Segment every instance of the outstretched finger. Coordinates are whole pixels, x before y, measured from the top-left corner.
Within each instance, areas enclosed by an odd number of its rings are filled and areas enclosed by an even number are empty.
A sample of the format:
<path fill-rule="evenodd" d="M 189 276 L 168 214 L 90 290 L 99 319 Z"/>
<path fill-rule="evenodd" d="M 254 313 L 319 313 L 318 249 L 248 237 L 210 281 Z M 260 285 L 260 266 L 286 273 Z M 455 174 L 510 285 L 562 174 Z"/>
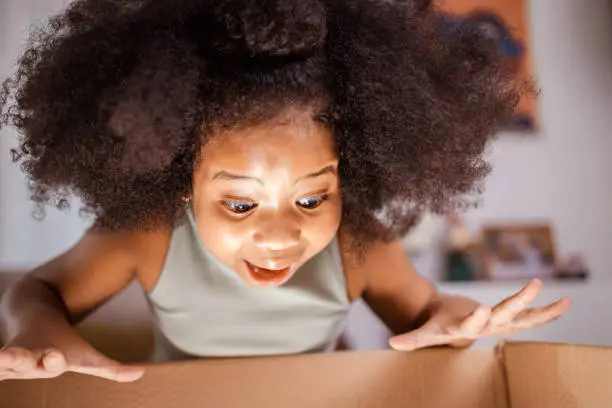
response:
<path fill-rule="evenodd" d="M 11 348 L 3 348 L 5 349 L 0 349 L 0 370 L 7 369 L 11 368 L 14 360 L 14 356 L 10 349 Z"/>
<path fill-rule="evenodd" d="M 66 365 L 62 353 L 56 350 L 29 350 L 17 347 L 8 347 L 0 352 L 0 380 L 9 379 L 31 379 L 52 378 L 61 375 L 66 369 Z M 50 366 L 45 363 L 48 356 L 52 357 Z"/>
<path fill-rule="evenodd" d="M 107 362 L 101 363 L 94 365 L 71 366 L 68 370 L 78 373 L 106 379 L 117 382 L 131 382 L 140 379 L 144 373 L 144 368 L 131 366 L 127 366 L 110 360 Z"/>
<path fill-rule="evenodd" d="M 3 350 L 0 354 L 0 368 L 18 373 L 23 373 L 35 371 L 37 367 L 37 356 L 32 351 L 18 347 L 10 347 Z"/>
<path fill-rule="evenodd" d="M 450 338 L 438 324 L 425 324 L 424 326 L 404 334 L 399 335 L 392 337 L 389 341 L 389 345 L 394 349 L 400 351 L 412 351 L 418 349 L 446 344 L 449 342 Z"/>
<path fill-rule="evenodd" d="M 67 364 L 65 356 L 59 351 L 54 349 L 49 349 L 44 351 L 40 359 L 40 363 L 39 364 L 42 369 L 50 373 L 61 373 L 67 369 Z"/>
<path fill-rule="evenodd" d="M 512 321 L 516 316 L 532 303 L 542 290 L 542 282 L 538 279 L 534 279 L 519 292 L 507 298 L 494 307 L 490 319 L 490 324 L 493 326 L 500 326 L 505 325 Z"/>
<path fill-rule="evenodd" d="M 482 304 L 473 312 L 465 319 L 459 324 L 457 333 L 452 333 L 457 335 L 466 336 L 471 336 L 469 335 L 477 336 L 481 332 L 482 332 L 489 322 L 492 311 L 492 309 L 487 305 Z"/>
<path fill-rule="evenodd" d="M 570 298 L 566 297 L 546 306 L 528 309 L 525 310 L 520 313 L 516 317 L 513 324 L 517 329 L 526 329 L 535 327 L 554 321 L 563 315 L 571 306 Z"/>

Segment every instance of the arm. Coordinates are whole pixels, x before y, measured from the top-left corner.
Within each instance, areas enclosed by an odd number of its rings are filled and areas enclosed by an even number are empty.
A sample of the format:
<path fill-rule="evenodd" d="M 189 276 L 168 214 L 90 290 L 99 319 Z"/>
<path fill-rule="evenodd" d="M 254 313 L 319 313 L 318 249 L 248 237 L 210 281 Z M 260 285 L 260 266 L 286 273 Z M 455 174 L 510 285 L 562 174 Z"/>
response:
<path fill-rule="evenodd" d="M 39 267 L 8 289 L 0 301 L 0 338 L 8 347 L 0 357 L 0 375 L 10 379 L 6 374 L 15 368 L 11 366 L 20 363 L 29 367 L 21 378 L 50 376 L 48 372 L 32 372 L 32 368 L 45 364 L 44 350 L 53 349 L 51 360 L 62 366 L 63 371 L 68 370 L 109 377 L 117 379 L 120 373 L 116 370 L 111 372 L 100 372 L 95 366 L 119 366 L 100 356 L 75 333 L 71 326 L 82 320 L 93 311 L 128 285 L 135 278 L 138 265 L 138 244 L 140 240 L 132 234 L 123 233 L 107 234 L 88 232 L 73 248 Z M 88 359 L 93 367 L 83 368 L 81 362 Z"/>
<path fill-rule="evenodd" d="M 37 268 L 7 290 L 0 303 L 0 330 L 3 342 L 8 342 L 19 334 L 43 323 L 63 329 L 79 322 L 102 304 L 129 284 L 134 277 L 136 261 L 130 250 L 130 244 L 126 236 L 88 233 L 70 250 Z"/>
<path fill-rule="evenodd" d="M 435 286 L 417 273 L 412 266 L 399 242 L 393 242 L 388 244 L 375 244 L 370 247 L 365 257 L 360 260 L 345 246 L 342 251 L 345 268 L 348 268 L 347 275 L 354 277 L 362 277 L 361 292 L 354 297 L 362 296 L 364 300 L 373 311 L 394 334 L 400 334 L 417 328 L 424 319 L 430 304 L 438 295 Z M 346 236 L 342 242 L 348 243 Z"/>
<path fill-rule="evenodd" d="M 565 298 L 545 307 L 526 309 L 528 305 L 534 301 L 541 289 L 541 282 L 533 281 L 517 293 L 503 300 L 493 308 L 466 297 L 440 294 L 433 285 L 415 271 L 399 241 L 383 244 L 374 244 L 360 262 L 347 250 L 343 250 L 343 258 L 350 274 L 361 277 L 363 284 L 362 298 L 395 335 L 390 342 L 393 348 L 405 350 L 442 345 L 460 347 L 469 346 L 476 338 L 505 335 L 547 323 L 561 316 L 570 306 L 569 299 Z"/>

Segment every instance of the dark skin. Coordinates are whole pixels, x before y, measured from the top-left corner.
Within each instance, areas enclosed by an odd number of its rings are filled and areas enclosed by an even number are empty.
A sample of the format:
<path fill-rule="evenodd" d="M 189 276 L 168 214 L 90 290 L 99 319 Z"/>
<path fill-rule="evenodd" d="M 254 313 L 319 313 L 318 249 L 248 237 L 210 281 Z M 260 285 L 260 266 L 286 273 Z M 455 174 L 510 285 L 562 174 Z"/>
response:
<path fill-rule="evenodd" d="M 569 306 L 569 301 L 564 299 L 542 308 L 526 309 L 542 288 L 538 281 L 492 308 L 466 298 L 440 295 L 434 286 L 415 271 L 398 241 L 371 244 L 361 259 L 353 249 L 353 237 L 340 227 L 340 181 L 335 170 L 338 160 L 333 136 L 328 129 L 311 121 L 309 112 L 289 110 L 272 121 L 236 132 L 220 135 L 204 147 L 203 158 L 194 175 L 193 196 L 185 198 L 193 201 L 198 227 L 203 242 L 211 252 L 233 269 L 248 284 L 255 284 L 244 272 L 240 259 L 244 256 L 271 261 L 277 252 L 290 249 L 300 256 L 290 261 L 300 264 L 317 254 L 338 234 L 349 298 L 355 300 L 362 297 L 387 326 L 397 335 L 391 339 L 391 345 L 400 351 L 439 345 L 465 346 L 480 337 L 501 335 L 543 324 L 561 316 Z M 171 231 L 144 232 L 124 231 L 103 233 L 91 230 L 70 250 L 38 268 L 18 284 L 9 289 L 0 306 L 0 328 L 7 346 L 0 354 L 0 379 L 49 378 L 70 371 L 121 381 L 133 381 L 143 374 L 142 368 L 124 366 L 101 355 L 77 336 L 71 325 L 79 322 L 136 279 L 146 292 L 152 290 L 159 279 L 171 236 Z M 218 182 L 220 172 L 239 176 Z M 227 198 L 244 204 L 250 202 L 253 206 L 237 206 Z M 319 171 L 331 166 L 331 170 Z"/>

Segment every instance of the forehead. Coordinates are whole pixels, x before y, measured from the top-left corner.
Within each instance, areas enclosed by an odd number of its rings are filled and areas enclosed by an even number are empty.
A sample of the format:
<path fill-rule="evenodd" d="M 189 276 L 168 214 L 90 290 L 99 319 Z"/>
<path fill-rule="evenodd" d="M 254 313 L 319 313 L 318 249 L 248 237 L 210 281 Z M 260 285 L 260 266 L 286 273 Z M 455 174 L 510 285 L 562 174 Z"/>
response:
<path fill-rule="evenodd" d="M 203 149 L 202 171 L 216 171 L 222 169 L 251 174 L 259 170 L 290 169 L 297 173 L 310 172 L 337 160 L 335 141 L 332 132 L 322 124 L 313 120 L 312 115 L 307 112 L 303 113 L 291 113 L 267 122 L 235 131 L 226 131 L 212 138 Z"/>

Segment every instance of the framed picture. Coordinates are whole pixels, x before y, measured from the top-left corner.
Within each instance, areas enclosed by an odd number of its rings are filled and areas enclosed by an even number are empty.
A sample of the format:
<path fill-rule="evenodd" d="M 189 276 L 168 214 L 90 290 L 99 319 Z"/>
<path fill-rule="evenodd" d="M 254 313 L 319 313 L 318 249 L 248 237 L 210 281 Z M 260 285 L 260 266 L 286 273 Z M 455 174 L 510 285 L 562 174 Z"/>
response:
<path fill-rule="evenodd" d="M 557 273 L 557 256 L 552 227 L 546 224 L 528 224 L 526 225 L 509 225 L 487 226 L 483 228 L 482 244 L 485 278 L 491 280 L 530 279 L 535 278 L 546 279 L 555 277 Z"/>
<path fill-rule="evenodd" d="M 528 0 L 436 0 L 436 4 L 442 12 L 448 12 L 453 19 L 459 19 L 473 23 L 480 27 L 484 33 L 496 42 L 508 68 L 517 81 L 533 80 L 533 72 L 532 50 L 530 38 L 527 6 Z M 528 134 L 533 134 L 539 128 L 536 99 L 530 95 L 521 99 L 516 113 L 505 120 L 500 130 L 519 131 Z"/>

